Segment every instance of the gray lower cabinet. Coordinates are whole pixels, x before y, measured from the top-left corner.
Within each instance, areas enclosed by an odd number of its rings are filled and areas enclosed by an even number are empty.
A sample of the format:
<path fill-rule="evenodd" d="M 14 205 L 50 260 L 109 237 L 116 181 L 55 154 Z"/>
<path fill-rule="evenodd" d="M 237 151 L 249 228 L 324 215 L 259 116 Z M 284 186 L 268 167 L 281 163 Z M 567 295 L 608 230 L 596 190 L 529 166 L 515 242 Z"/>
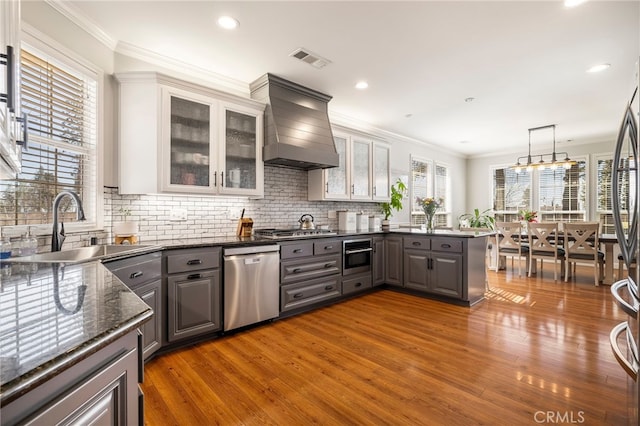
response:
<path fill-rule="evenodd" d="M 372 285 L 377 286 L 381 285 L 385 283 L 385 250 L 384 237 L 373 237 L 372 240 L 373 251 L 372 278 Z"/>
<path fill-rule="evenodd" d="M 448 238 L 404 237 L 404 287 L 459 299 L 463 298 L 463 243 L 461 239 Z"/>
<path fill-rule="evenodd" d="M 153 317 L 143 325 L 141 331 L 143 335 L 143 352 L 145 360 L 162 347 L 163 314 L 164 296 L 161 277 L 162 273 L 161 252 L 156 252 L 105 263 L 105 266 L 146 303 L 153 309 Z"/>
<path fill-rule="evenodd" d="M 342 282 L 342 291 L 343 295 L 353 294 L 364 290 L 372 288 L 372 277 L 370 273 L 368 274 L 360 274 L 350 278 L 343 277 Z"/>
<path fill-rule="evenodd" d="M 209 248 L 172 250 L 165 252 L 167 307 L 167 339 L 169 343 L 191 337 L 202 335 L 222 329 L 221 300 L 221 279 L 220 264 L 221 248 Z"/>
<path fill-rule="evenodd" d="M 2 425 L 43 425 L 47 424 L 108 425 L 128 425 L 143 424 L 143 411 L 138 384 L 142 369 L 142 357 L 139 350 L 138 332 L 134 330 L 62 372 L 55 377 L 30 391 L 2 408 Z"/>
<path fill-rule="evenodd" d="M 385 258 L 384 269 L 385 283 L 388 284 L 398 286 L 403 286 L 403 253 L 404 249 L 403 244 L 403 237 L 399 236 L 387 235 L 384 239 L 384 252 Z"/>
<path fill-rule="evenodd" d="M 280 309 L 282 313 L 309 307 L 334 299 L 339 298 L 342 294 L 342 242 L 338 239 L 319 239 L 280 243 L 281 249 L 280 276 L 281 294 Z"/>

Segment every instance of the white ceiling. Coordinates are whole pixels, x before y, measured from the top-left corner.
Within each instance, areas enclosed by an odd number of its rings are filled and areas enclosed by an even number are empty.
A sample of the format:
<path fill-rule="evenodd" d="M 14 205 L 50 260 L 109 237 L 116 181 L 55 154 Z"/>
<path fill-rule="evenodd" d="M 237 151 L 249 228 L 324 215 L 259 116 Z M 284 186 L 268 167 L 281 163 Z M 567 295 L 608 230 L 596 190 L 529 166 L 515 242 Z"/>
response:
<path fill-rule="evenodd" d="M 375 127 L 444 147 L 467 156 L 527 149 L 528 128 L 555 124 L 559 150 L 570 150 L 570 144 L 612 140 L 633 87 L 634 65 L 640 54 L 640 1 L 590 1 L 574 8 L 566 8 L 561 1 L 408 1 L 347 2 L 339 1 L 228 1 L 89 1 L 64 2 L 88 21 L 96 24 L 121 46 L 133 46 L 249 84 L 267 71 L 333 96 L 329 111 L 371 124 Z M 319 70 L 288 55 L 301 46 L 333 62 Z M 240 27 L 232 32 L 220 29 L 214 22 L 223 13 L 239 19 Z M 607 71 L 595 74 L 585 72 L 588 67 L 603 62 L 612 64 Z M 551 135 L 534 135 L 532 145 L 550 147 Z M 353 87 L 360 78 L 368 81 L 369 89 L 360 92 Z"/>

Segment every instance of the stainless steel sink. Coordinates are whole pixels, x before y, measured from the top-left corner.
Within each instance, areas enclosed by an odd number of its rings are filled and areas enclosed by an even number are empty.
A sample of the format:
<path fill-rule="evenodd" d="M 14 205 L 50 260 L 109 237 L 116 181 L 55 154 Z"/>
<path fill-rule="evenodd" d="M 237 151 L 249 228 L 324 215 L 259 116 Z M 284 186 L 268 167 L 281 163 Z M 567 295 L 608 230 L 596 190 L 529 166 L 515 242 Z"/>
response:
<path fill-rule="evenodd" d="M 144 251 L 155 246 L 151 245 L 97 245 L 61 251 L 36 254 L 31 256 L 18 257 L 6 259 L 9 262 L 28 262 L 71 263 L 80 263 L 90 261 L 99 260 L 116 255 L 127 254 L 133 254 L 140 251 Z"/>

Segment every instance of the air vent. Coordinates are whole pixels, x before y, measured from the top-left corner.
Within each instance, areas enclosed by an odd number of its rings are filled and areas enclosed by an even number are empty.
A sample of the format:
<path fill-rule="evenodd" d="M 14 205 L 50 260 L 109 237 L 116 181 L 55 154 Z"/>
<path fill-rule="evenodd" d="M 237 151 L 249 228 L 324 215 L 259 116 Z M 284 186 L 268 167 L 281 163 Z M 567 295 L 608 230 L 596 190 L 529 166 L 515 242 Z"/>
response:
<path fill-rule="evenodd" d="M 290 54 L 289 56 L 293 57 L 301 61 L 305 62 L 318 69 L 320 69 L 331 63 L 331 61 L 327 59 L 323 58 L 316 54 L 308 50 L 303 48 L 299 48 Z"/>

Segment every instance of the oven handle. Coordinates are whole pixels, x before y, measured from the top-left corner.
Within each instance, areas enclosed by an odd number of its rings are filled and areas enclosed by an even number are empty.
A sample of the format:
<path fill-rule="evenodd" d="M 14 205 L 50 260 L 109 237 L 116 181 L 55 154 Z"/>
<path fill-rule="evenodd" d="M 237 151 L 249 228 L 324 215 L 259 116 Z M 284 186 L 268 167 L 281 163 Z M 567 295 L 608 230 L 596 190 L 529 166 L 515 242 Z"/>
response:
<path fill-rule="evenodd" d="M 345 250 L 345 254 L 347 255 L 359 253 L 368 252 L 373 251 L 373 248 L 371 247 L 367 248 L 350 250 Z"/>

